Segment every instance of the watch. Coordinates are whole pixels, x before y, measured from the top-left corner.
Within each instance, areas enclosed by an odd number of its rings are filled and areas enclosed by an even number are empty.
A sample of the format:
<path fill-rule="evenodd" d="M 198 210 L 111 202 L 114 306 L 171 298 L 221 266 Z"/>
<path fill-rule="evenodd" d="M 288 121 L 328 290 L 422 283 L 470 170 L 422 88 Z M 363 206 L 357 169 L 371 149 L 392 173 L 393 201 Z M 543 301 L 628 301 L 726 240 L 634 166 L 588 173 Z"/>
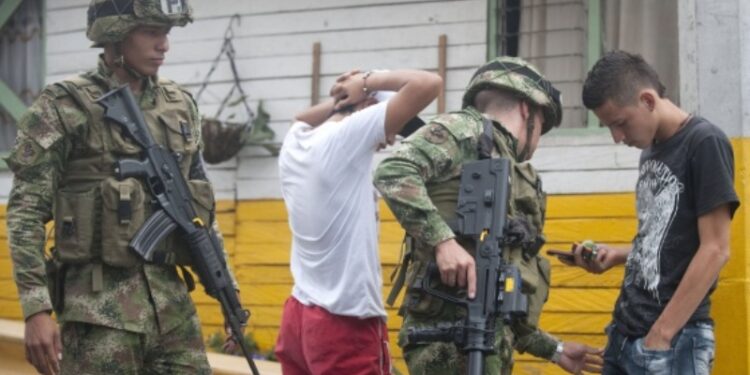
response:
<path fill-rule="evenodd" d="M 372 94 L 371 90 L 367 87 L 367 79 L 371 74 L 375 72 L 376 71 L 370 70 L 368 70 L 368 71 L 364 73 L 362 77 L 363 79 L 363 91 L 365 95 L 369 95 L 368 96 Z"/>
<path fill-rule="evenodd" d="M 560 340 L 557 344 L 556 348 L 550 359 L 550 361 L 556 364 L 559 364 L 564 348 L 564 343 Z"/>

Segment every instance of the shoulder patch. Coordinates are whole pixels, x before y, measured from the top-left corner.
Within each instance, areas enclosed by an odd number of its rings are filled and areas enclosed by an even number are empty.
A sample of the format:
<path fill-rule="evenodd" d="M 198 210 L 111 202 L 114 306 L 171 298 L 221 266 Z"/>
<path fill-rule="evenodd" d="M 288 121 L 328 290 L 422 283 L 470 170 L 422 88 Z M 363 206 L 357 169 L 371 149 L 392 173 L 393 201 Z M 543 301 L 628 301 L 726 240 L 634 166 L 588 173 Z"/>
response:
<path fill-rule="evenodd" d="M 437 123 L 432 123 L 426 130 L 424 136 L 425 140 L 433 144 L 440 144 L 444 143 L 447 139 L 449 135 L 445 127 Z"/>
<path fill-rule="evenodd" d="M 24 164 L 29 164 L 35 160 L 38 153 L 37 149 L 32 142 L 27 141 L 19 144 L 18 157 L 19 161 Z"/>

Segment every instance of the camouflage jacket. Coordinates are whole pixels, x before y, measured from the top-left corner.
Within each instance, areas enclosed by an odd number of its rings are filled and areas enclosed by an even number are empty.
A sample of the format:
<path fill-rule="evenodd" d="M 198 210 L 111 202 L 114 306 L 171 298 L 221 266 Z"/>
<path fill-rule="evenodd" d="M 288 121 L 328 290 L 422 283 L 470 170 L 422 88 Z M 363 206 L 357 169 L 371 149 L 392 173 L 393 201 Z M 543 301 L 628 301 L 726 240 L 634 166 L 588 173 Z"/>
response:
<path fill-rule="evenodd" d="M 415 259 L 427 256 L 434 261 L 434 246 L 455 236 L 442 214 L 449 209 L 454 212 L 458 189 L 443 189 L 445 185 L 457 184 L 460 178 L 462 166 L 465 162 L 476 160 L 478 156 L 477 143 L 483 127 L 482 115 L 471 106 L 461 111 L 438 116 L 407 139 L 377 167 L 375 174 L 375 184 L 392 211 L 407 233 L 415 239 Z M 518 323 L 512 328 L 515 335 L 516 349 L 522 352 L 527 351 L 536 356 L 549 359 L 555 351 L 557 340 L 537 328 L 538 321 Z M 521 169 L 517 163 L 516 146 L 517 140 L 501 126 L 495 125 L 493 137 L 496 145 L 492 156 L 509 158 L 514 166 L 513 178 L 522 178 L 521 171 L 532 167 L 526 163 Z M 509 215 L 523 215 L 522 201 L 530 197 L 518 197 L 516 191 L 512 191 Z M 546 289 L 543 296 L 536 296 L 540 306 L 547 298 Z M 450 208 L 442 207 L 436 201 L 450 202 Z M 447 199 L 440 195 L 451 194 Z M 543 223 L 535 223 L 541 229 Z"/>
<path fill-rule="evenodd" d="M 56 192 L 69 174 L 77 172 L 71 155 L 91 153 L 84 138 L 94 126 L 105 127 L 112 125 L 99 121 L 92 124 L 86 112 L 62 86 L 54 84 L 47 86 L 19 122 L 16 144 L 6 160 L 15 175 L 7 209 L 8 234 L 15 278 L 25 319 L 38 312 L 53 310 L 45 270 L 45 224 L 53 219 L 56 202 Z M 149 310 L 155 311 L 158 327 L 163 331 L 169 330 L 194 314 L 195 309 L 185 284 L 180 278 L 176 266 L 139 263 L 132 267 L 114 267 L 94 261 L 66 265 L 63 294 L 64 308 L 58 318 L 61 322 L 68 321 L 83 322 L 136 332 L 143 332 L 148 324 L 144 318 Z M 186 98 L 189 125 L 196 136 L 194 141 L 197 151 L 190 162 L 188 175 L 190 179 L 207 181 L 200 154 L 200 118 L 194 100 Z M 82 75 L 105 93 L 121 85 L 100 56 L 97 68 Z M 149 77 L 140 96 L 141 109 L 157 109 L 160 81 L 155 77 Z M 214 228 L 219 230 L 214 220 Z"/>

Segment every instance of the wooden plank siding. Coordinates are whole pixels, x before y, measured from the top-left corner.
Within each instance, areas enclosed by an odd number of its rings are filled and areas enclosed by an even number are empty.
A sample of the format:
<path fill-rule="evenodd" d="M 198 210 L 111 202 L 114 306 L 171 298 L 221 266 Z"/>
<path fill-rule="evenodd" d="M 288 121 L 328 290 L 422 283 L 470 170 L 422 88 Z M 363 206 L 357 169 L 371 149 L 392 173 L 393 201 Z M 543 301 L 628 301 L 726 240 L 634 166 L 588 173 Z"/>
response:
<path fill-rule="evenodd" d="M 243 234 L 236 238 L 235 270 L 242 289 L 243 300 L 248 302 L 253 314 L 252 326 L 259 343 L 265 347 L 274 343 L 280 320 L 283 303 L 290 293 L 292 281 L 288 266 L 290 243 L 290 235 L 283 202 L 279 200 L 239 201 L 236 212 L 237 232 Z M 621 267 L 604 275 L 593 275 L 565 266 L 552 258 L 552 292 L 545 308 L 541 324 L 551 333 L 563 339 L 574 339 L 598 346 L 604 346 L 603 328 L 609 320 L 623 275 Z M 635 232 L 634 196 L 631 192 L 626 194 L 566 195 L 550 197 L 548 219 L 545 233 L 549 242 L 544 248 L 566 248 L 571 242 L 589 238 L 596 238 L 615 244 L 627 244 Z M 381 200 L 380 251 L 384 284 L 383 291 L 386 295 L 391 287 L 390 275 L 399 261 L 400 242 L 403 232 L 386 205 Z M 394 356 L 400 369 L 404 370 L 401 352 L 396 345 L 398 328 L 402 322 L 396 308 L 404 296 L 400 296 L 396 307 L 387 308 L 389 330 Z M 528 355 L 518 355 L 516 362 L 517 373 L 534 373 L 541 370 L 557 373 L 555 369 Z M 215 325 L 222 324 L 218 314 L 209 324 Z M 198 303 L 210 303 L 199 299 Z"/>
<path fill-rule="evenodd" d="M 221 201 L 218 205 L 220 223 L 232 265 L 240 286 L 242 299 L 252 311 L 250 329 L 263 350 L 270 350 L 276 339 L 283 303 L 290 293 L 292 281 L 288 266 L 290 238 L 284 204 L 279 200 L 259 201 Z M 553 289 L 542 319 L 542 325 L 552 333 L 564 339 L 582 340 L 593 345 L 603 345 L 602 329 L 609 319 L 622 275 L 622 269 L 600 276 L 587 274 L 579 270 L 568 268 L 552 258 L 553 270 L 552 285 Z M 547 229 L 548 247 L 565 248 L 570 241 L 596 237 L 618 244 L 628 242 L 634 231 L 633 194 L 607 194 L 588 196 L 555 196 L 550 199 Z M 390 274 L 399 261 L 399 248 L 402 231 L 385 204 L 381 202 L 381 259 L 383 267 L 384 294 L 391 290 Z M 8 256 L 7 241 L 4 234 L 0 243 L 0 291 L 0 318 L 21 319 L 21 312 L 11 274 L 11 263 Z M 219 306 L 199 288 L 192 293 L 203 325 L 203 332 L 206 337 L 220 331 L 223 320 Z M 388 307 L 388 323 L 394 356 L 400 369 L 404 369 L 401 352 L 396 345 L 398 328 L 402 322 L 394 307 Z M 517 357 L 517 368 L 544 369 L 545 364 L 524 354 Z"/>
<path fill-rule="evenodd" d="M 310 105 L 312 43 L 322 43 L 320 97 L 325 97 L 336 76 L 351 68 L 411 68 L 437 70 L 439 34 L 447 35 L 446 106 L 449 110 L 459 108 L 463 89 L 477 66 L 484 62 L 486 53 L 486 2 L 482 0 L 352 1 L 330 0 L 315 2 L 296 0 L 282 2 L 217 0 L 209 2 L 193 2 L 195 22 L 184 28 L 174 28 L 170 35 L 171 47 L 161 74 L 182 84 L 194 91 L 198 89 L 221 46 L 224 31 L 232 15 L 238 14 L 241 20 L 234 28 L 236 57 L 243 87 L 249 94 L 252 108 L 261 100 L 271 116 L 270 126 L 277 134 L 276 141 L 283 139 L 294 113 Z M 48 7 L 47 23 L 48 45 L 47 81 L 52 82 L 88 68 L 92 65 L 99 50 L 90 48 L 84 33 L 86 1 L 65 0 Z M 235 190 L 239 199 L 280 198 L 277 181 L 253 175 L 255 162 L 246 169 L 244 159 L 268 155 L 267 151 L 256 149 L 242 152 L 237 170 L 252 174 L 237 179 Z M 215 72 L 199 103 L 202 113 L 213 116 L 231 85 L 231 75 L 225 58 Z M 437 106 L 434 102 L 423 113 L 423 118 L 436 114 Z M 232 194 L 231 188 L 220 192 L 220 198 L 229 198 Z M 228 170 L 219 178 L 231 184 Z M 276 159 L 262 159 L 274 168 Z"/>
<path fill-rule="evenodd" d="M 321 98 L 325 98 L 337 75 L 351 68 L 408 68 L 438 70 L 438 35 L 447 34 L 446 110 L 459 109 L 463 91 L 475 69 L 486 59 L 487 7 L 486 0 L 292 0 L 278 1 L 256 0 L 192 1 L 196 21 L 186 27 L 173 29 L 170 36 L 171 47 L 161 74 L 196 92 L 220 49 L 227 23 L 233 14 L 240 14 L 240 23 L 235 26 L 235 44 L 239 73 L 253 109 L 262 99 L 278 143 L 283 139 L 294 114 L 310 104 L 312 43 L 321 42 Z M 249 328 L 263 350 L 270 350 L 276 338 L 282 305 L 292 289 L 289 268 L 290 233 L 279 187 L 277 159 L 259 147 L 245 147 L 237 158 L 207 169 L 218 199 L 218 218 L 243 299 L 253 312 Z M 563 248 L 573 241 L 589 238 L 620 244 L 628 243 L 636 229 L 633 197 L 638 151 L 614 145 L 606 131 L 577 136 L 552 133 L 544 137 L 532 163 L 541 170 L 546 190 L 556 195 L 550 196 L 547 228 L 548 247 Z M 622 275 L 622 268 L 599 277 L 566 267 L 553 259 L 552 292 L 541 323 L 559 338 L 582 341 L 597 346 L 604 346 L 603 327 L 609 319 Z M 85 38 L 86 8 L 90 0 L 54 0 L 47 5 L 47 83 L 93 67 L 100 50 L 88 48 L 91 43 Z M 385 205 L 381 203 L 381 255 L 385 293 L 390 289 L 390 274 L 399 260 L 399 246 L 403 232 Z M 12 279 L 5 224 L 0 229 L 0 317 L 21 319 L 21 313 Z M 232 83 L 227 61 L 223 58 L 199 104 L 202 114 L 213 115 Z M 193 294 L 206 336 L 222 330 L 221 310 L 199 287 Z M 515 374 L 558 374 L 559 369 L 526 355 L 517 357 Z M 394 308 L 388 308 L 391 347 L 399 369 L 406 373 L 396 336 L 401 320 Z M 9 172 L 0 172 L 0 203 L 6 203 L 12 180 Z M 427 119 L 438 111 L 434 102 L 421 115 Z M 387 149 L 377 155 L 374 166 L 392 151 Z M 560 83 L 570 91 L 578 90 L 578 83 Z M 4 222 L 5 206 L 0 206 L 0 222 Z M 579 79 L 581 71 L 569 72 Z M 558 81 L 565 77 L 548 77 Z"/>

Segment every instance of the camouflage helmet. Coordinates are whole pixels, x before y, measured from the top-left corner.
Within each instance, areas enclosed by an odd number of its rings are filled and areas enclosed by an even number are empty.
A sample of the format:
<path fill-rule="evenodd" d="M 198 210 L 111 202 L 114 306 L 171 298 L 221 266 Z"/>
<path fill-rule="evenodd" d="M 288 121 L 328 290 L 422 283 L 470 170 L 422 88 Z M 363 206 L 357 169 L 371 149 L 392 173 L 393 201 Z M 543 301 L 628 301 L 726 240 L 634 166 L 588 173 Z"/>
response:
<path fill-rule="evenodd" d="M 183 26 L 192 21 L 192 11 L 186 0 L 91 0 L 88 10 L 87 25 L 87 38 L 94 42 L 94 47 L 101 47 L 105 44 L 123 41 L 129 32 L 138 26 L 144 25 L 163 26 L 171 27 L 176 26 Z"/>
<path fill-rule="evenodd" d="M 477 70 L 470 81 L 463 97 L 463 107 L 471 106 L 477 94 L 482 90 L 495 88 L 512 91 L 519 94 L 524 98 L 541 107 L 544 113 L 543 134 L 555 127 L 559 126 L 562 120 L 561 93 L 535 69 L 532 65 L 520 58 L 503 56 L 496 58 L 488 62 Z"/>

